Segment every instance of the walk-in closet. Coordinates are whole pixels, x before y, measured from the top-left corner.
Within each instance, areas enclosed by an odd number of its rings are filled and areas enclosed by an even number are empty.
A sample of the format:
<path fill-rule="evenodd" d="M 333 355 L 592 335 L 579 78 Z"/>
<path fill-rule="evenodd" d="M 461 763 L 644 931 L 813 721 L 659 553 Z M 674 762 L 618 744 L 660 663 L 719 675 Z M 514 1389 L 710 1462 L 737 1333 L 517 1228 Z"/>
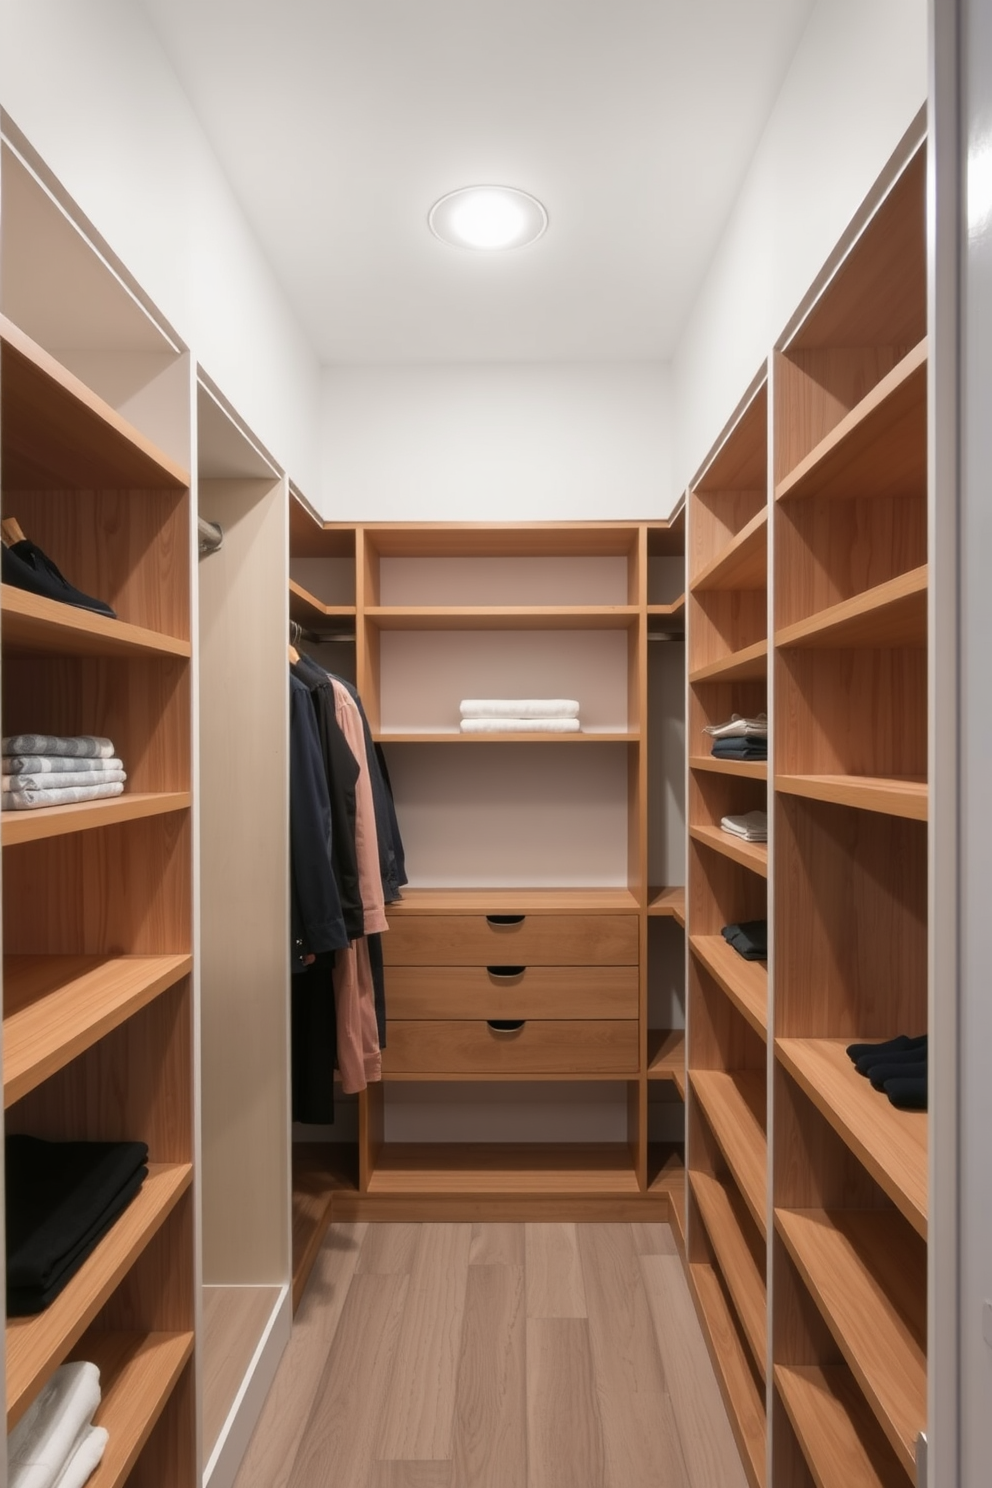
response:
<path fill-rule="evenodd" d="M 0 0 L 0 791 L 6 1448 L 0 1488 L 956 1488 L 986 1488 L 992 1380 L 992 1185 L 985 1156 L 992 1105 L 984 936 L 988 895 L 987 472 L 992 26 L 977 0 L 701 0 L 695 7 L 557 0 L 347 6 L 339 0 Z"/>

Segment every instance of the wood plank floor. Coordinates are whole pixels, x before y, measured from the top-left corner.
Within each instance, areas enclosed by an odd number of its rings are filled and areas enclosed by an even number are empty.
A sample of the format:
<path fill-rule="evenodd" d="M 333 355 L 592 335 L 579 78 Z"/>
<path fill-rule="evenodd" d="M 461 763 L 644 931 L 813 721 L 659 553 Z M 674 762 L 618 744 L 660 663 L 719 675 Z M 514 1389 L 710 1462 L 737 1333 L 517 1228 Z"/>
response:
<path fill-rule="evenodd" d="M 746 1482 L 669 1227 L 661 1224 L 333 1224 L 324 1241 L 281 1365 L 234 1488 L 456 1488 L 746 1488 Z"/>

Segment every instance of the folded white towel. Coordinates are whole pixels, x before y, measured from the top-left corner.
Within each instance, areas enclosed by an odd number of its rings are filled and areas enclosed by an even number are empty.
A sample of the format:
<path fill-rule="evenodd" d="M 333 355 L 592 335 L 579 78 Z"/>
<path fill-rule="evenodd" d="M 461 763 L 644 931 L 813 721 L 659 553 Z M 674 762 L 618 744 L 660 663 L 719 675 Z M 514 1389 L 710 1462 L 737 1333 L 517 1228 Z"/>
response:
<path fill-rule="evenodd" d="M 29 755 L 68 757 L 109 758 L 115 755 L 114 745 L 109 739 L 98 736 L 52 736 L 37 734 L 20 734 L 20 735 L 3 737 L 0 746 L 3 754 L 12 756 Z"/>
<path fill-rule="evenodd" d="M 102 785 L 126 782 L 127 776 L 122 768 L 71 771 L 37 775 L 24 774 L 0 776 L 0 790 L 26 793 Z"/>
<path fill-rule="evenodd" d="M 462 732 L 470 734 L 539 733 L 573 734 L 582 731 L 578 718 L 558 717 L 516 717 L 494 718 L 479 717 L 463 719 L 460 726 Z"/>
<path fill-rule="evenodd" d="M 31 775 L 68 773 L 83 769 L 120 770 L 124 768 L 123 761 L 117 757 L 81 757 L 42 755 L 18 755 L 1 758 L 0 765 L 3 775 Z"/>
<path fill-rule="evenodd" d="M 63 1473 L 56 1481 L 54 1488 L 82 1488 L 100 1463 L 109 1440 L 109 1434 L 105 1428 L 89 1426 L 86 1430 L 74 1454 L 67 1464 Z"/>
<path fill-rule="evenodd" d="M 467 699 L 460 702 L 460 713 L 463 718 L 485 718 L 489 719 L 508 718 L 518 719 L 533 718 L 545 720 L 551 718 L 575 719 L 579 715 L 579 702 L 571 699 Z"/>
<path fill-rule="evenodd" d="M 8 1438 L 8 1488 L 52 1488 L 58 1483 L 73 1453 L 77 1450 L 101 1399 L 99 1370 L 95 1364 L 81 1361 L 62 1365 L 56 1369 Z"/>
<path fill-rule="evenodd" d="M 721 829 L 750 842 L 767 842 L 767 812 L 756 810 L 744 814 L 724 816 L 721 820 Z"/>
<path fill-rule="evenodd" d="M 63 789 L 45 789 L 30 791 L 12 790 L 0 793 L 0 807 L 3 811 L 37 809 L 117 796 L 123 793 L 124 785 L 120 782 L 101 785 L 72 787 Z"/>
<path fill-rule="evenodd" d="M 767 737 L 768 731 L 767 715 L 762 713 L 753 718 L 746 718 L 740 715 L 733 714 L 728 722 L 717 725 L 704 726 L 703 732 L 715 738 L 744 737 Z"/>

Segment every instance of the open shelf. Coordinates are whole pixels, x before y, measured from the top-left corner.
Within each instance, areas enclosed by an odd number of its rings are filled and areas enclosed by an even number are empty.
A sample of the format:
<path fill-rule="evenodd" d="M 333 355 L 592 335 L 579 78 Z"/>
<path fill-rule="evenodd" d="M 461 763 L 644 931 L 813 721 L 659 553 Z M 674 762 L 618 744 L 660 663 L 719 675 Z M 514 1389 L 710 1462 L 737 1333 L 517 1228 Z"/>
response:
<path fill-rule="evenodd" d="M 426 732 L 381 731 L 374 733 L 375 741 L 384 744 L 450 744 L 454 743 L 475 745 L 484 744 L 488 745 L 509 743 L 566 745 L 615 743 L 632 744 L 639 742 L 640 734 L 635 731 L 616 731 L 564 733 L 546 732 L 529 732 L 463 733 L 457 730 Z"/>
<path fill-rule="evenodd" d="M 722 682 L 765 679 L 767 675 L 768 653 L 768 642 L 764 639 L 717 660 L 695 669 L 689 673 L 689 683 L 694 684 L 705 682 Z"/>
<path fill-rule="evenodd" d="M 695 1095 L 762 1237 L 766 1237 L 767 1147 L 765 1129 L 766 1094 L 764 1071 L 742 1070 L 730 1072 L 707 1070 L 691 1070 L 689 1080 Z"/>
<path fill-rule="evenodd" d="M 623 912 L 636 912 L 639 907 L 638 900 L 629 889 L 619 888 L 430 888 L 404 887 L 402 900 L 387 906 L 387 916 L 410 914 L 511 914 Z"/>
<path fill-rule="evenodd" d="M 660 618 L 676 620 L 683 620 L 685 615 L 686 597 L 684 593 L 670 604 L 647 604 L 647 613 L 649 621 L 653 618 Z"/>
<path fill-rule="evenodd" d="M 899 1110 L 890 1104 L 883 1091 L 875 1090 L 866 1078 L 858 1074 L 845 1049 L 854 1039 L 787 1039 L 776 1039 L 776 1056 L 922 1237 L 927 1235 L 927 1112 Z"/>
<path fill-rule="evenodd" d="M 768 979 L 766 963 L 746 961 L 720 936 L 695 936 L 690 936 L 689 947 L 761 1038 L 767 1036 L 767 1013 Z"/>
<path fill-rule="evenodd" d="M 776 487 L 776 499 L 800 499 L 822 494 L 857 496 L 870 493 L 876 496 L 899 495 L 926 488 L 926 452 L 927 342 L 925 337 L 842 419 Z"/>
<path fill-rule="evenodd" d="M 689 1181 L 727 1289 L 735 1306 L 762 1380 L 766 1375 L 767 1316 L 766 1283 L 745 1238 L 744 1228 L 749 1222 L 741 1197 L 734 1187 L 709 1174 L 697 1170 L 690 1173 Z"/>
<path fill-rule="evenodd" d="M 922 647 L 926 646 L 928 567 L 923 565 L 782 629 L 776 635 L 777 647 L 849 647 L 853 648 Z"/>
<path fill-rule="evenodd" d="M 777 1229 L 906 1472 L 915 1474 L 916 1437 L 926 1424 L 926 1357 L 925 1342 L 926 1282 L 925 1251 L 899 1215 L 887 1210 L 778 1210 L 775 1217 Z"/>
<path fill-rule="evenodd" d="M 641 612 L 636 605 L 575 605 L 571 606 L 422 606 L 413 607 L 367 606 L 364 611 L 367 621 L 380 630 L 421 631 L 512 630 L 567 630 L 628 629 L 637 624 Z"/>
<path fill-rule="evenodd" d="M 294 1143 L 292 1147 L 292 1241 L 293 1311 L 297 1311 L 318 1253 L 331 1222 L 334 1194 L 341 1192 L 357 1193 L 357 1153 L 341 1144 Z"/>
<path fill-rule="evenodd" d="M 4 1105 L 6 1109 L 192 970 L 192 957 L 182 954 L 151 956 L 99 956 L 23 955 L 3 958 L 3 1067 Z"/>
<path fill-rule="evenodd" d="M 0 820 L 0 842 L 7 847 L 86 830 L 100 828 L 134 820 L 187 809 L 191 806 L 191 792 L 126 792 L 120 796 L 32 810 L 5 812 Z"/>
<path fill-rule="evenodd" d="M 9 585 L 0 586 L 0 634 L 6 656 L 42 654 L 61 656 L 111 657 L 158 656 L 191 657 L 191 643 L 83 609 L 47 599 Z"/>
<path fill-rule="evenodd" d="M 750 843 L 717 826 L 705 825 L 692 825 L 689 829 L 689 836 L 694 840 L 721 854 L 764 878 L 768 877 L 768 852 L 767 843 Z"/>
<path fill-rule="evenodd" d="M 640 1192 L 630 1150 L 626 1144 L 475 1144 L 411 1144 L 386 1143 L 382 1148 L 369 1184 L 370 1195 L 518 1195 L 629 1196 Z"/>
<path fill-rule="evenodd" d="M 173 1164 L 151 1164 L 142 1188 L 81 1268 L 46 1310 L 34 1316 L 7 1319 L 6 1332 L 7 1408 L 8 1431 L 15 1425 L 52 1371 L 59 1365 L 159 1229 L 192 1180 L 192 1166 L 187 1163 Z"/>
<path fill-rule="evenodd" d="M 722 551 L 697 574 L 690 586 L 694 592 L 713 590 L 729 591 L 763 589 L 767 583 L 767 540 L 768 518 L 767 508 L 763 507 L 735 536 Z"/>
<path fill-rule="evenodd" d="M 767 760 L 744 760 L 722 759 L 709 755 L 695 755 L 689 757 L 689 767 L 694 770 L 767 781 L 768 767 Z"/>
<path fill-rule="evenodd" d="M 647 912 L 649 916 L 674 918 L 681 927 L 685 927 L 685 887 L 680 885 L 664 887 L 648 887 Z"/>
<path fill-rule="evenodd" d="M 116 1333 L 90 1330 L 72 1350 L 73 1357 L 95 1363 L 99 1367 L 102 1398 L 93 1423 L 108 1430 L 109 1438 L 101 1463 L 87 1482 L 87 1488 L 121 1488 L 158 1419 L 182 1371 L 193 1352 L 193 1332 Z"/>
<path fill-rule="evenodd" d="M 349 621 L 353 626 L 356 615 L 355 605 L 328 605 L 314 596 L 294 580 L 289 579 L 289 610 L 290 618 L 306 628 L 317 630 L 326 629 L 328 620 L 337 620 L 343 625 Z"/>
<path fill-rule="evenodd" d="M 817 774 L 801 775 L 788 774 L 775 776 L 775 788 L 781 792 L 810 799 L 913 820 L 926 821 L 928 817 L 928 789 L 926 780 L 915 777 L 876 777 L 836 774 Z"/>
<path fill-rule="evenodd" d="M 649 1080 L 670 1081 L 674 1083 L 681 1097 L 685 1098 L 685 1034 L 683 1029 L 667 1030 L 648 1028 L 647 1076 Z"/>
<path fill-rule="evenodd" d="M 907 1488 L 907 1478 L 847 1366 L 837 1365 L 775 1366 L 774 1381 L 818 1488 Z"/>
<path fill-rule="evenodd" d="M 693 1293 L 714 1367 L 727 1407 L 730 1422 L 751 1488 L 766 1488 L 766 1418 L 764 1404 L 750 1368 L 727 1302 L 714 1268 L 707 1263 L 693 1262 L 688 1267 Z"/>

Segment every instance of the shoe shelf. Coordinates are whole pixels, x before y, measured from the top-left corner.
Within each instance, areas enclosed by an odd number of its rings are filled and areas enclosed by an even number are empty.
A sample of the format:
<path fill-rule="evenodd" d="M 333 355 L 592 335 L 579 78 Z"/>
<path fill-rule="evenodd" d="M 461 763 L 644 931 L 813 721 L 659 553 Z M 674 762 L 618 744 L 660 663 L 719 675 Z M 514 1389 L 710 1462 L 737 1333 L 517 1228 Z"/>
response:
<path fill-rule="evenodd" d="M 648 888 L 647 909 L 648 915 L 654 917 L 672 917 L 683 929 L 685 925 L 685 888 L 681 885 L 663 887 L 657 886 Z"/>
<path fill-rule="evenodd" d="M 648 1029 L 647 1074 L 649 1081 L 669 1081 L 674 1083 L 681 1097 L 685 1098 L 685 1039 L 684 1030 Z"/>
<path fill-rule="evenodd" d="M 766 963 L 748 961 L 742 957 L 720 936 L 692 935 L 689 942 L 691 952 L 700 961 L 755 1031 L 764 1039 L 767 1034 L 768 975 Z"/>
<path fill-rule="evenodd" d="M 767 581 L 767 537 L 768 519 L 767 508 L 762 507 L 740 530 L 720 553 L 706 564 L 695 576 L 692 582 L 693 592 L 700 592 L 716 590 L 741 591 L 765 588 Z"/>
<path fill-rule="evenodd" d="M 742 760 L 722 759 L 709 755 L 694 755 L 689 757 L 689 766 L 691 770 L 758 780 L 767 781 L 767 760 Z"/>
<path fill-rule="evenodd" d="M 768 854 L 767 843 L 751 843 L 716 826 L 704 825 L 694 825 L 689 827 L 689 834 L 692 839 L 717 852 L 764 878 L 768 877 Z"/>
<path fill-rule="evenodd" d="M 151 1164 L 142 1188 L 83 1266 L 46 1310 L 34 1316 L 7 1319 L 6 1332 L 7 1416 L 8 1431 L 15 1425 L 52 1371 L 61 1363 L 155 1235 L 192 1182 L 192 1166 L 188 1163 Z"/>
<path fill-rule="evenodd" d="M 762 1238 L 766 1237 L 767 1149 L 765 1132 L 766 1114 L 765 1072 L 754 1070 L 721 1071 L 709 1070 L 691 1070 L 689 1080 L 695 1096 Z"/>
<path fill-rule="evenodd" d="M 188 659 L 191 655 L 191 643 L 141 626 L 133 625 L 83 609 L 51 600 L 8 585 L 0 587 L 0 616 L 5 654 L 11 657 L 33 655 L 96 657 L 173 657 Z"/>
<path fill-rule="evenodd" d="M 921 1237 L 927 1236 L 927 1112 L 900 1110 L 890 1104 L 883 1091 L 875 1090 L 866 1077 L 859 1075 L 845 1049 L 854 1038 L 836 1039 L 780 1038 L 775 1041 L 776 1056 Z"/>
<path fill-rule="evenodd" d="M 750 1347 L 755 1367 L 763 1380 L 766 1376 L 767 1326 L 767 1308 L 764 1245 L 752 1247 L 746 1235 L 754 1226 L 735 1186 L 700 1170 L 690 1173 L 690 1184 L 712 1249 L 727 1289 L 734 1303 L 741 1326 Z"/>
<path fill-rule="evenodd" d="M 775 778 L 776 791 L 812 800 L 924 822 L 928 820 L 928 787 L 925 779 L 913 777 L 879 777 L 856 775 L 818 774 L 778 774 Z"/>
<path fill-rule="evenodd" d="M 102 1400 L 93 1422 L 107 1430 L 110 1436 L 101 1462 L 87 1482 L 87 1488 L 120 1488 L 126 1481 L 193 1352 L 194 1338 L 193 1332 L 154 1332 L 146 1333 L 104 1332 L 90 1329 L 73 1349 L 72 1357 L 94 1362 L 100 1370 Z"/>
<path fill-rule="evenodd" d="M 922 565 L 782 629 L 776 635 L 776 646 L 780 648 L 797 647 L 859 648 L 922 647 L 926 646 L 928 567 Z"/>
<path fill-rule="evenodd" d="M 818 1488 L 906 1488 L 907 1476 L 866 1402 L 849 1369 L 844 1364 L 775 1366 L 774 1383 Z"/>
<path fill-rule="evenodd" d="M 743 681 L 766 679 L 768 663 L 768 640 L 760 640 L 739 650 L 730 653 L 724 657 L 691 670 L 689 674 L 690 683 Z"/>
<path fill-rule="evenodd" d="M 3 1081 L 6 1109 L 190 972 L 193 958 L 181 955 L 110 956 L 26 955 L 6 956 L 3 967 Z"/>
<path fill-rule="evenodd" d="M 68 834 L 111 826 L 131 821 L 185 810 L 190 807 L 192 798 L 189 791 L 167 792 L 129 792 L 111 798 L 17 812 L 4 813 L 0 825 L 0 840 L 5 848 Z"/>
<path fill-rule="evenodd" d="M 735 1318 L 714 1266 L 704 1262 L 690 1262 L 688 1267 L 691 1289 L 718 1382 L 726 1404 L 731 1425 L 751 1488 L 766 1488 L 766 1443 L 767 1429 L 764 1402 L 748 1360 Z"/>
<path fill-rule="evenodd" d="M 775 1210 L 776 1228 L 905 1472 L 915 1474 L 917 1436 L 926 1424 L 926 1249 L 897 1213 L 887 1210 Z"/>

